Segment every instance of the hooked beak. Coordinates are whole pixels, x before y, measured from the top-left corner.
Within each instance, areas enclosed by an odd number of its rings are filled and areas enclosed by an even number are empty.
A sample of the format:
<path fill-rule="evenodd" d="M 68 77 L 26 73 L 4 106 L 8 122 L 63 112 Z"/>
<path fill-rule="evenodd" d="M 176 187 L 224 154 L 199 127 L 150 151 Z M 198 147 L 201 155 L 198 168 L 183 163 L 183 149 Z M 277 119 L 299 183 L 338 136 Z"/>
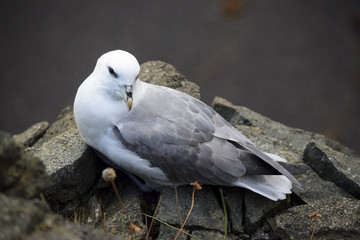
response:
<path fill-rule="evenodd" d="M 127 105 L 129 112 L 132 108 L 133 103 L 132 92 L 132 85 L 120 85 L 119 88 L 120 86 L 120 91 L 123 98 L 123 99 Z"/>

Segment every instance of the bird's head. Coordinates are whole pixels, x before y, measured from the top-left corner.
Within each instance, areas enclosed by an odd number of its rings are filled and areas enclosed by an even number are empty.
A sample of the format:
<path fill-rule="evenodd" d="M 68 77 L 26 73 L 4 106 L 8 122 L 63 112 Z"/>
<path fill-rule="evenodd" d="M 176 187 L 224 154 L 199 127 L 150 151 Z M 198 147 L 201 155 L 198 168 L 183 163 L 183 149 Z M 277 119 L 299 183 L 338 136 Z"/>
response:
<path fill-rule="evenodd" d="M 106 53 L 101 56 L 98 60 L 95 68 L 93 73 L 96 77 L 102 84 L 111 95 L 117 98 L 124 100 L 127 106 L 129 111 L 131 110 L 133 101 L 133 88 L 137 79 L 139 75 L 140 70 L 140 66 L 136 58 L 131 54 L 125 51 L 121 50 L 115 50 Z"/>

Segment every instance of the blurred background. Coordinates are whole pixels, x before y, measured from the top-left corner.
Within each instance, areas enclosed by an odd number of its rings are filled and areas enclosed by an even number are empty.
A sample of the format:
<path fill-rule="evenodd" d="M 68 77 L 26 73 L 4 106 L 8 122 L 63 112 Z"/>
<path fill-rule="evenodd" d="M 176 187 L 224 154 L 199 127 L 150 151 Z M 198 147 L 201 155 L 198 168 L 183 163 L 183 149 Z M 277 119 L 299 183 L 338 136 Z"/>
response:
<path fill-rule="evenodd" d="M 222 96 L 237 105 L 242 105 L 289 126 L 324 134 L 360 152 L 360 36 L 360 0 L 271 0 L 184 0 L 180 1 L 162 0 L 143 0 L 65 1 L 43 0 L 15 1 L 2 2 L 0 10 L 1 51 L 0 58 L 0 129 L 14 134 L 23 131 L 35 123 L 44 120 L 53 122 L 61 109 L 72 103 L 78 86 L 92 71 L 99 56 L 109 50 L 124 49 L 134 54 L 140 63 L 151 60 L 161 60 L 172 64 L 191 81 L 200 85 L 202 100 L 209 104 L 215 96 Z"/>

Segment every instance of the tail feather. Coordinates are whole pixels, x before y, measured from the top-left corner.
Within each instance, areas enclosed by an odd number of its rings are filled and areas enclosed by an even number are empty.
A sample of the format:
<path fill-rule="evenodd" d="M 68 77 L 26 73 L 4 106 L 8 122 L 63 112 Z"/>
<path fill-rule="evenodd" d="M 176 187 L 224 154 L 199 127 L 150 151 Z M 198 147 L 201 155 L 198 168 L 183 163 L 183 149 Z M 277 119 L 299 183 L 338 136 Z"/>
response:
<path fill-rule="evenodd" d="M 292 182 L 288 178 L 283 175 L 244 175 L 237 181 L 233 183 L 234 186 L 243 187 L 248 189 L 263 196 L 275 201 L 282 200 L 286 198 L 286 194 L 291 194 Z M 305 173 L 309 168 L 308 166 L 304 165 L 295 165 L 287 162 L 285 159 L 273 154 L 267 153 L 266 154 L 283 167 L 290 173 L 294 175 Z"/>
<path fill-rule="evenodd" d="M 286 198 L 286 194 L 291 194 L 292 185 L 291 181 L 283 175 L 256 175 L 246 176 L 246 175 L 242 177 L 236 182 L 232 184 L 236 185 L 234 186 L 242 187 L 246 188 L 263 196 L 275 201 L 282 200 Z"/>

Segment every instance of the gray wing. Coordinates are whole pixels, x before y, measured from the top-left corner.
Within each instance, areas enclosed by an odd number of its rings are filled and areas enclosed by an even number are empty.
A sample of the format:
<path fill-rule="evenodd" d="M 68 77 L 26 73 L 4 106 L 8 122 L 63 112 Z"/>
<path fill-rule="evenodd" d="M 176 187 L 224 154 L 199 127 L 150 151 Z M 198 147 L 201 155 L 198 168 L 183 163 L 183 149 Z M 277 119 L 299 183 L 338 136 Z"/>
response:
<path fill-rule="evenodd" d="M 287 171 L 270 158 L 261 161 L 262 155 L 268 157 L 259 150 L 247 139 L 236 130 L 210 107 L 195 98 L 171 89 L 148 85 L 152 88 L 146 94 L 146 98 L 142 99 L 129 113 L 128 117 L 121 119 L 114 129 L 119 140 L 129 149 L 144 159 L 148 159 L 153 167 L 158 167 L 163 170 L 174 184 L 184 184 L 196 181 L 205 184 L 229 185 L 245 174 L 276 174 L 280 173 L 286 175 Z M 267 163 L 271 159 L 271 164 Z M 257 151 L 261 153 L 252 153 Z M 275 165 L 275 168 L 269 166 Z"/>

